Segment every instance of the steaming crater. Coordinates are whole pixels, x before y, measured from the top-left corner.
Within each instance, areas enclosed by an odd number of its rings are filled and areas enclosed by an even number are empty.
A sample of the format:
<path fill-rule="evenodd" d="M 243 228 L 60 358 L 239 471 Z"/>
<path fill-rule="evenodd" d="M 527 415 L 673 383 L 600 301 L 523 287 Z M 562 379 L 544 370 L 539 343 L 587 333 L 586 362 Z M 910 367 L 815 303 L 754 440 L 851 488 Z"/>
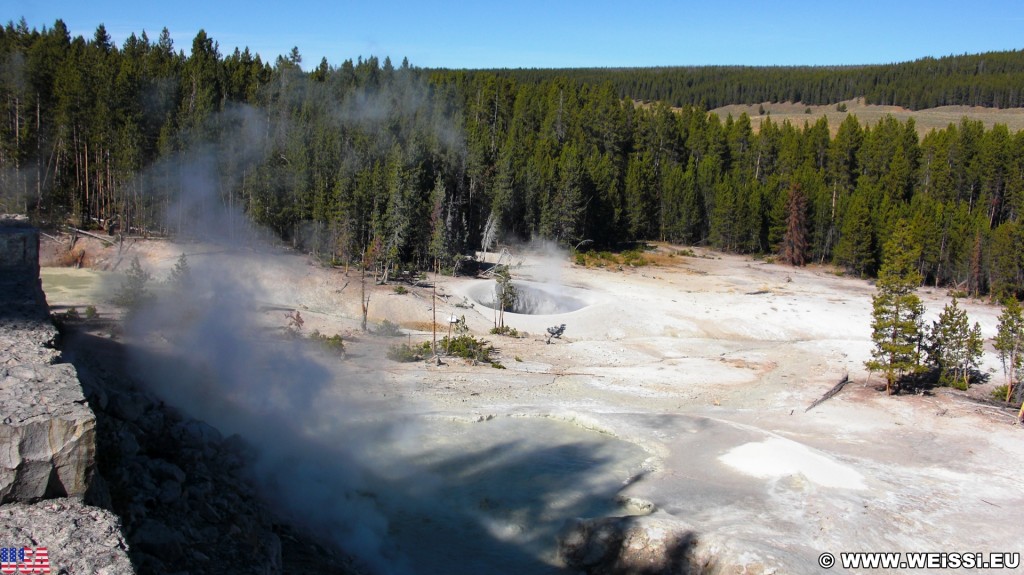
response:
<path fill-rule="evenodd" d="M 522 281 L 513 282 L 518 294 L 517 303 L 507 313 L 531 315 L 552 315 L 568 313 L 582 309 L 595 303 L 595 297 L 586 290 L 553 284 L 545 284 Z M 469 287 L 466 291 L 467 296 L 476 303 L 491 309 L 497 307 L 494 281 L 480 281 Z"/>

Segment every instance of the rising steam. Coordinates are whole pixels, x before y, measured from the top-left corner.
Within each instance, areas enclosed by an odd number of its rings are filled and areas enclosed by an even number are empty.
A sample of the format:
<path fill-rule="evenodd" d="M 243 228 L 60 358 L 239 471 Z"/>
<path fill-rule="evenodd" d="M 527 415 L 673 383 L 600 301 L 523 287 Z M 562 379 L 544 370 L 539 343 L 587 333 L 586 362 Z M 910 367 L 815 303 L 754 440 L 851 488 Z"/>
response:
<path fill-rule="evenodd" d="M 373 385 L 352 374 L 339 374 L 340 366 L 330 364 L 300 339 L 288 339 L 256 321 L 260 307 L 276 300 L 258 271 L 275 264 L 293 279 L 301 277 L 303 266 L 271 244 L 270 234 L 251 223 L 238 208 L 223 200 L 219 167 L 228 161 L 241 166 L 254 166 L 263 156 L 266 118 L 252 108 L 234 107 L 220 121 L 234 127 L 224 144 L 204 144 L 162 161 L 142 177 L 179 194 L 167 211 L 168 227 L 202 243 L 200 253 L 189 258 L 192 280 L 188 291 L 163 296 L 133 315 L 126 330 L 133 342 L 132 365 L 143 381 L 167 402 L 229 434 L 238 434 L 256 448 L 257 458 L 251 470 L 254 482 L 278 513 L 355 555 L 375 574 L 411 573 L 408 563 L 389 540 L 386 511 L 372 493 L 388 477 L 403 473 L 401 464 L 385 459 L 386 447 L 409 435 L 409 425 L 395 426 L 383 414 L 388 410 L 345 392 L 346 388 Z"/>

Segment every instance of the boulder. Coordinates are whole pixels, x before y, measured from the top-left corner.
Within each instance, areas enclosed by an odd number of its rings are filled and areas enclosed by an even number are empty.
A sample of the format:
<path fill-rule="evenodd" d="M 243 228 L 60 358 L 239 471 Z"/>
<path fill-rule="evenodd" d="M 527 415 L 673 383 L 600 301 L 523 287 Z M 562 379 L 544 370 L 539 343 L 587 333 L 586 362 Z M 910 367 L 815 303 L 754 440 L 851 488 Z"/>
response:
<path fill-rule="evenodd" d="M 68 364 L 52 365 L 24 364 L 7 367 L 0 356 L 0 478 L 0 504 L 14 501 L 33 502 L 44 498 L 84 496 L 89 487 L 95 465 L 95 417 L 87 405 L 76 377 L 74 367 Z"/>

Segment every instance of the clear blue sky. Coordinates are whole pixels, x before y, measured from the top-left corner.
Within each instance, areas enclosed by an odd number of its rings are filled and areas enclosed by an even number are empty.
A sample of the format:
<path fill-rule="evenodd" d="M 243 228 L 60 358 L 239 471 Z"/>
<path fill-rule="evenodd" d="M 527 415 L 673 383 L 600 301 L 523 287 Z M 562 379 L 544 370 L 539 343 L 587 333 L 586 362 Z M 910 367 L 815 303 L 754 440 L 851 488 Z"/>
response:
<path fill-rule="evenodd" d="M 101 22 L 119 45 L 132 32 L 146 31 L 153 40 L 165 26 L 171 33 L 176 49 L 189 52 L 194 35 L 202 28 L 217 42 L 223 55 L 244 46 L 270 61 L 298 46 L 306 69 L 315 67 L 323 56 L 334 66 L 359 56 L 389 56 L 397 66 L 405 56 L 413 66 L 451 68 L 637 66 L 734 64 L 751 65 L 815 65 L 893 63 L 925 57 L 1024 48 L 1024 3 L 1019 0 L 945 0 L 816 2 L 712 0 L 691 1 L 565 0 L 434 3 L 422 0 L 295 0 L 269 3 L 233 0 L 64 0 L 14 0 L 4 21 L 25 18 L 31 28 L 49 27 L 60 17 L 73 34 L 90 38 Z"/>

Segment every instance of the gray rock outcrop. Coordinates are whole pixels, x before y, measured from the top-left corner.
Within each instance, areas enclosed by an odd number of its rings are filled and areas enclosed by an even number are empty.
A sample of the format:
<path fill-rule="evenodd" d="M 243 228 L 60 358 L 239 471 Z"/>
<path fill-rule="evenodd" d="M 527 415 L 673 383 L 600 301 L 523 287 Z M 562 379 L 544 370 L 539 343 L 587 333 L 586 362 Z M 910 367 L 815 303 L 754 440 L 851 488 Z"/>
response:
<path fill-rule="evenodd" d="M 191 574 L 216 573 L 275 575 L 282 572 L 282 544 L 275 523 L 244 475 L 246 461 L 251 457 L 250 448 L 236 436 L 225 438 L 212 426 L 186 417 L 178 410 L 159 401 L 102 360 L 118 363 L 119 343 L 96 341 L 95 337 L 81 334 L 67 345 L 75 357 L 86 393 L 95 407 L 98 421 L 99 469 L 108 486 L 111 508 L 120 516 L 133 561 L 141 573 L 167 573 L 186 568 Z M 109 347 L 104 352 L 96 348 L 104 343 Z"/>
<path fill-rule="evenodd" d="M 37 230 L 17 222 L 4 221 L 0 226 L 0 352 L 0 498 L 0 504 L 11 502 L 33 502 L 44 498 L 84 496 L 89 487 L 95 463 L 95 417 L 87 405 L 73 365 L 55 364 L 59 356 L 54 344 L 58 332 L 49 319 L 39 280 Z"/>
<path fill-rule="evenodd" d="M 50 319 L 40 282 L 38 262 L 38 232 L 23 221 L 0 217 L 0 536 L 0 546 L 20 548 L 47 548 L 51 573 L 103 573 L 109 575 L 125 575 L 134 573 L 117 517 L 109 511 L 84 504 L 83 498 L 105 499 L 103 485 L 96 474 L 96 418 L 88 406 L 74 366 L 61 363 L 56 343 L 58 332 Z"/>
<path fill-rule="evenodd" d="M 46 547 L 52 573 L 121 575 L 132 575 L 134 571 L 128 556 L 126 543 L 119 528 L 118 518 L 108 511 L 83 504 L 80 500 L 64 498 L 32 504 L 17 503 L 0 506 L 0 531 L 3 535 L 3 540 L 0 544 L 9 546 Z"/>
<path fill-rule="evenodd" d="M 65 364 L 55 365 L 22 364 L 11 366 L 0 366 L 0 443 L 5 447 L 0 450 L 0 503 L 29 502 L 59 497 L 83 497 L 89 488 L 95 464 L 95 417 L 87 406 L 73 366 Z"/>

